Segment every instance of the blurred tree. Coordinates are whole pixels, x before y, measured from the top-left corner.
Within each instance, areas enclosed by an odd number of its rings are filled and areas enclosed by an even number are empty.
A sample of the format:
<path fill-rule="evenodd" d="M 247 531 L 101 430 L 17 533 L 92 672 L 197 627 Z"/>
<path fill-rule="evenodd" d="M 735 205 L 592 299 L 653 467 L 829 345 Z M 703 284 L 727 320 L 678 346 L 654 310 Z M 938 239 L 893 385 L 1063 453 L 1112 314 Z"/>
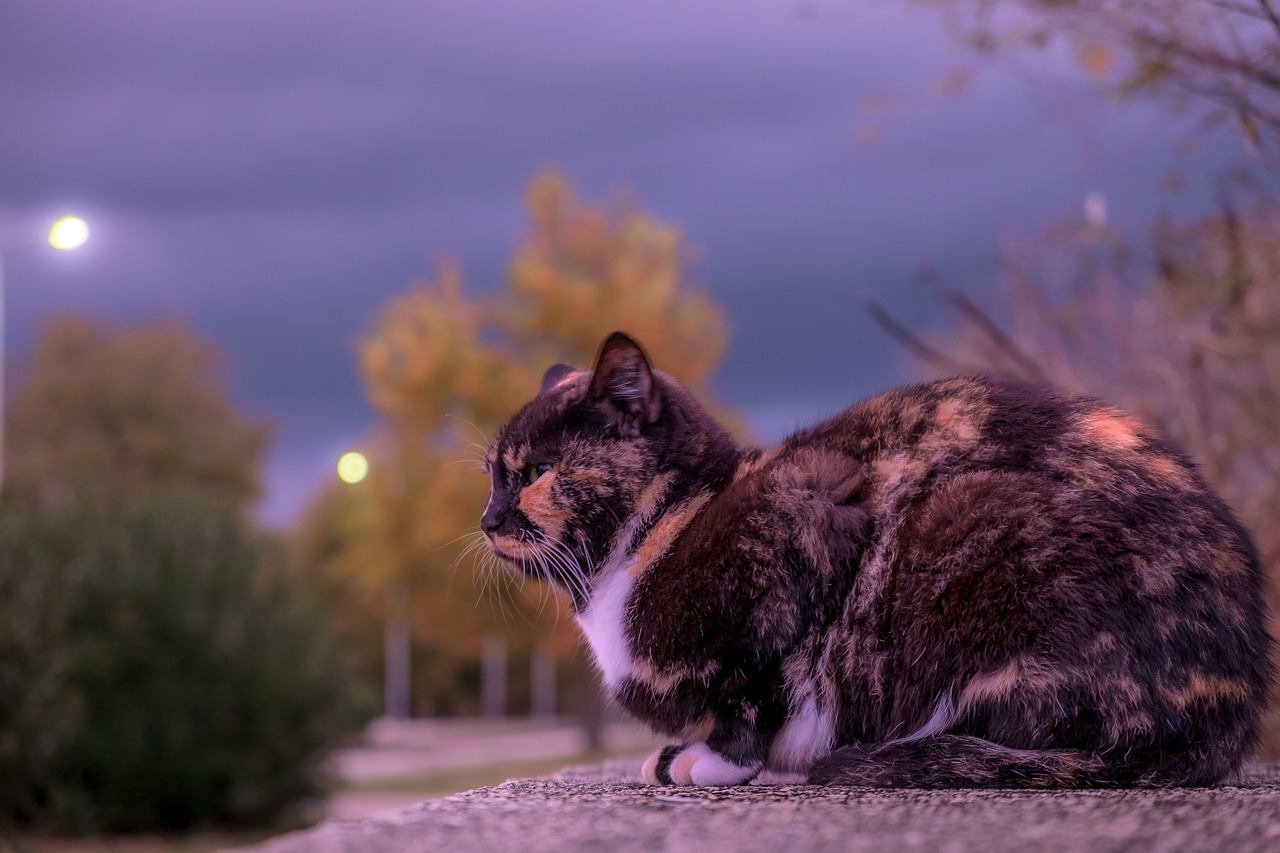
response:
<path fill-rule="evenodd" d="M 0 820 L 64 832 L 180 830 L 202 825 L 269 823 L 299 800 L 320 794 L 329 750 L 362 721 L 321 598 L 294 572 L 280 543 L 253 530 L 239 511 L 197 493 L 171 490 L 115 505 L 80 503 L 38 510 L 9 503 L 0 520 Z"/>
<path fill-rule="evenodd" d="M 1234 121 L 1253 148 L 1280 148 L 1280 5 L 1274 0 L 916 0 L 923 4 L 942 8 L 952 29 L 979 52 L 997 55 L 1026 49 L 1049 51 L 1065 45 L 1088 74 L 1117 93 L 1156 96 L 1178 103 L 1209 102 L 1217 107 L 1205 117 L 1211 122 Z M 951 74 L 962 82 L 968 76 L 962 71 Z"/>
<path fill-rule="evenodd" d="M 368 394 L 384 423 L 370 442 L 374 461 L 369 479 L 355 486 L 328 485 L 306 517 L 299 540 L 303 564 L 326 576 L 369 646 L 377 625 L 393 615 L 386 592 L 398 586 L 408 592 L 414 648 L 423 652 L 413 666 L 416 711 L 473 709 L 484 647 L 492 650 L 491 672 L 508 652 L 493 639 L 507 636 L 515 659 L 529 662 L 529 677 L 517 680 L 522 692 L 538 693 L 546 711 L 548 684 L 560 680 L 577 644 L 575 632 L 554 618 L 565 606 L 548 587 L 520 580 L 490 560 L 481 559 L 478 575 L 468 571 L 467 558 L 482 546 L 477 527 L 489 483 L 476 469 L 488 437 L 536 392 L 542 370 L 557 360 L 589 367 L 601 340 L 613 329 L 624 328 L 644 341 L 656 361 L 702 394 L 725 346 L 725 321 L 717 304 L 687 281 L 687 253 L 677 231 L 628 204 L 598 205 L 582 202 L 561 175 L 548 170 L 536 177 L 525 194 L 531 229 L 516 250 L 506 290 L 484 300 L 466 296 L 457 266 L 443 263 L 433 281 L 420 282 L 381 310 L 359 345 L 359 363 Z M 550 658 L 559 659 L 561 672 L 551 676 Z"/>
<path fill-rule="evenodd" d="M 270 821 L 296 799 L 316 794 L 328 749 L 360 722 L 343 657 L 333 640 L 323 603 L 296 573 L 281 542 L 254 529 L 246 511 L 256 492 L 266 430 L 231 407 L 217 375 L 218 354 L 214 346 L 177 324 L 119 330 L 82 318 L 63 318 L 42 330 L 10 409 L 14 428 L 7 433 L 10 477 L 0 498 L 0 823 L 12 820 L 65 831 L 177 829 L 199 824 Z"/>
<path fill-rule="evenodd" d="M 989 372 L 1042 381 L 1105 398 L 1140 416 L 1189 451 L 1211 483 L 1254 534 L 1269 579 L 1273 635 L 1280 634 L 1280 392 L 1280 207 L 1264 204 L 1242 213 L 1228 207 L 1204 219 L 1163 225 L 1155 241 L 1155 259 L 1149 264 L 1134 260 L 1138 253 L 1115 233 L 1086 225 L 1059 228 L 1006 255 L 1006 286 L 1011 293 L 1008 322 L 1000 322 L 962 294 L 942 291 L 941 297 L 954 311 L 954 322 L 941 335 L 919 335 L 903 327 L 874 303 L 870 309 L 880 325 L 941 373 Z M 1264 736 L 1263 754 L 1280 757 L 1280 706 L 1275 702 Z"/>
<path fill-rule="evenodd" d="M 586 367 L 592 364 L 602 340 L 612 330 L 625 329 L 644 344 L 652 359 L 700 396 L 706 396 L 708 382 L 726 347 L 727 329 L 723 311 L 705 292 L 692 286 L 687 278 L 688 252 L 677 230 L 623 201 L 610 205 L 584 203 L 559 173 L 546 170 L 535 178 L 526 192 L 526 204 L 532 229 L 522 242 L 511 265 L 507 300 L 501 313 L 502 323 L 517 348 L 539 365 L 561 361 Z"/>
<path fill-rule="evenodd" d="M 259 493 L 258 471 L 270 432 L 265 424 L 248 420 L 232 408 L 221 385 L 220 358 L 214 347 L 179 322 L 120 331 L 92 319 L 72 316 L 55 319 L 41 331 L 8 409 L 6 495 L 19 495 L 51 505 L 83 500 L 115 502 L 179 484 L 245 510 Z"/>

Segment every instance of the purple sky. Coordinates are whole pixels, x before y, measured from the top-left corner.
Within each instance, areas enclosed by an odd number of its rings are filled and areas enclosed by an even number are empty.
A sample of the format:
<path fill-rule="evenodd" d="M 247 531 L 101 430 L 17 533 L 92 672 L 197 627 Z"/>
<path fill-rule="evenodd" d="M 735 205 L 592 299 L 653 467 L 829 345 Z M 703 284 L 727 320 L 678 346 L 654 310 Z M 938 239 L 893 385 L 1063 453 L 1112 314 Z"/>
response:
<path fill-rule="evenodd" d="M 58 310 L 76 309 L 123 321 L 182 315 L 226 348 L 234 397 L 278 424 L 261 518 L 286 524 L 373 419 L 355 375 L 351 342 L 380 304 L 451 253 L 476 291 L 497 287 L 522 226 L 521 189 L 541 166 L 557 165 L 590 197 L 625 187 L 640 204 L 680 226 L 703 258 L 694 275 L 726 306 L 735 335 L 717 387 L 768 439 L 906 378 L 910 365 L 861 313 L 858 296 L 871 293 L 914 320 L 928 317 L 912 275 L 923 262 L 939 268 L 947 282 L 981 292 L 994 273 L 998 240 L 1077 213 L 1087 192 L 1102 192 L 1119 223 L 1200 209 L 1212 199 L 1212 182 L 1196 179 L 1174 199 L 1156 190 L 1165 173 L 1210 174 L 1238 152 L 1235 139 L 1211 137 L 1187 154 L 1185 127 L 1156 106 L 1111 103 L 1072 81 L 1026 61 L 991 65 L 960 98 L 920 100 L 899 119 L 867 108 L 868 98 L 888 94 L 907 104 L 947 70 L 970 62 L 927 9 L 887 2 L 807 3 L 696 0 L 607 3 L 591 0 L 342 3 L 263 0 L 5 0 L 0 6 L 0 237 L 6 271 L 9 355 L 28 347 L 41 321 Z M 78 253 L 62 255 L 20 241 L 62 210 L 78 211 L 92 222 L 93 239 Z M 875 145 L 857 143 L 854 130 L 868 119 L 885 130 Z"/>

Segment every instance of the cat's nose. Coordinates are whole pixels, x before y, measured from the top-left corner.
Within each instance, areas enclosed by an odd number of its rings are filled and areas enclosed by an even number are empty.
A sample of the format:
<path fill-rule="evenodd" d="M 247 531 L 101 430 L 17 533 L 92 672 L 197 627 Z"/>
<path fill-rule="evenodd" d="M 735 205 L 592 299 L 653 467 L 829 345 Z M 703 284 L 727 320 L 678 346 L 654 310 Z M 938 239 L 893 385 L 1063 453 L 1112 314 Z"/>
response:
<path fill-rule="evenodd" d="M 480 524 L 482 531 L 487 534 L 493 534 L 502 524 L 501 513 L 497 511 L 494 507 L 488 507 L 481 518 Z"/>

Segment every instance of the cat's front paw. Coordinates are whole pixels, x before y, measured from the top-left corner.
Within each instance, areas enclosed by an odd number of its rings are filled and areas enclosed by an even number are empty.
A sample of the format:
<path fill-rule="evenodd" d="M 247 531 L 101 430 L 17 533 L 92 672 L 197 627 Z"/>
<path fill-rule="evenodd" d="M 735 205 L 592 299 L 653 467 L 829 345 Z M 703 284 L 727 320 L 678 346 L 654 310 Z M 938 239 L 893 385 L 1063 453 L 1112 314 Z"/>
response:
<path fill-rule="evenodd" d="M 763 767 L 760 763 L 744 766 L 731 762 L 708 747 L 705 742 L 699 741 L 692 744 L 667 746 L 651 754 L 642 767 L 643 779 L 652 784 L 718 786 L 743 784 L 754 778 Z"/>

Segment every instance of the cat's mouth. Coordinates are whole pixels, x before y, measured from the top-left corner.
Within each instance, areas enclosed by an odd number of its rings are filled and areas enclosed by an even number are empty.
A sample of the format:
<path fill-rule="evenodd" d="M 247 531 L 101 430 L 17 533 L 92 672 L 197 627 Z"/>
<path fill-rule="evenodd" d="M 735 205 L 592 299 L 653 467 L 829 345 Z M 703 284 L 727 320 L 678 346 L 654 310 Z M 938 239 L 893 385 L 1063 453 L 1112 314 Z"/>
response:
<path fill-rule="evenodd" d="M 545 562 L 545 550 L 515 538 L 496 534 L 485 534 L 490 551 L 499 557 L 513 564 L 524 574 L 531 577 L 543 577 L 542 566 Z"/>

